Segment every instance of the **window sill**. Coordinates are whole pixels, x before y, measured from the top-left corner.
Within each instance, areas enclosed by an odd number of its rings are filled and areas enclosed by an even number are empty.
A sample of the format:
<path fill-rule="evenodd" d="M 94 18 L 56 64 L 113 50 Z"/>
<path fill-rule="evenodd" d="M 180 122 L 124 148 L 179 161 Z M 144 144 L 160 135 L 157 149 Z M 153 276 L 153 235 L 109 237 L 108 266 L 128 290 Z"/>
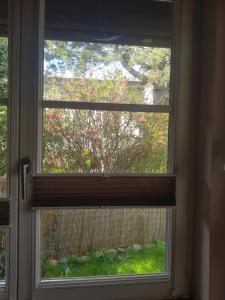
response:
<path fill-rule="evenodd" d="M 39 284 L 37 286 L 38 289 L 53 288 L 72 287 L 80 287 L 85 286 L 83 287 L 99 286 L 118 285 L 137 284 L 163 282 L 170 282 L 169 276 L 165 273 L 161 273 L 157 275 L 139 275 L 121 276 L 99 277 L 80 278 L 76 279 L 77 278 L 59 279 L 47 279 L 41 280 Z"/>

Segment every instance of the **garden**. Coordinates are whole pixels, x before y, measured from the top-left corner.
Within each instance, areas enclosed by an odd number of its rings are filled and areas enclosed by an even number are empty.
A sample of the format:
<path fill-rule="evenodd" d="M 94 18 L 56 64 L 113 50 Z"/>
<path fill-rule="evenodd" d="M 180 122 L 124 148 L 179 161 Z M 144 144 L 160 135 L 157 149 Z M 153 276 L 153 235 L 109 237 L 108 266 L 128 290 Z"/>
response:
<path fill-rule="evenodd" d="M 142 246 L 138 244 L 135 244 L 126 248 L 108 249 L 104 249 L 93 252 L 89 251 L 82 256 L 73 255 L 67 258 L 62 259 L 58 261 L 56 260 L 44 260 L 42 263 L 42 278 L 57 278 L 76 277 L 97 276 L 122 275 L 162 273 L 165 272 L 165 263 L 166 247 L 164 242 L 156 241 L 155 243 Z"/>

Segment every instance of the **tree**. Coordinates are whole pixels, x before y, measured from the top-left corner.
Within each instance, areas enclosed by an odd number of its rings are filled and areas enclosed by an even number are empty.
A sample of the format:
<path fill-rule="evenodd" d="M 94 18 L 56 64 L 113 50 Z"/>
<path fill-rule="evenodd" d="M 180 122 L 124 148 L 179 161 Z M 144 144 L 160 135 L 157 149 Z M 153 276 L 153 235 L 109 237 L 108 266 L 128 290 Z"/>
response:
<path fill-rule="evenodd" d="M 86 172 L 90 173 L 97 172 L 127 173 L 134 172 L 165 172 L 167 168 L 167 151 L 168 115 L 157 113 L 135 113 L 76 110 L 45 109 L 44 118 L 43 153 L 43 167 L 46 172 Z M 170 58 L 170 49 L 129 46 L 111 45 L 91 43 L 52 41 L 46 41 L 45 50 L 45 73 L 44 98 L 49 100 L 86 101 L 95 102 L 153 104 L 168 104 L 169 98 Z"/>
<path fill-rule="evenodd" d="M 107 80 L 111 79 L 115 80 L 121 78 L 128 79 L 132 82 L 137 82 L 144 88 L 153 88 L 154 97 L 152 104 L 169 104 L 170 70 L 170 49 L 166 48 L 162 48 L 140 47 L 136 46 L 107 44 L 79 42 L 49 41 L 45 41 L 45 74 L 46 78 L 64 78 L 70 76 L 73 78 L 87 78 L 88 74 L 90 79 L 93 75 L 101 78 Z M 103 67 L 105 72 L 100 71 Z M 68 87 L 64 87 L 65 92 Z M 98 69 L 101 74 L 98 74 Z"/>

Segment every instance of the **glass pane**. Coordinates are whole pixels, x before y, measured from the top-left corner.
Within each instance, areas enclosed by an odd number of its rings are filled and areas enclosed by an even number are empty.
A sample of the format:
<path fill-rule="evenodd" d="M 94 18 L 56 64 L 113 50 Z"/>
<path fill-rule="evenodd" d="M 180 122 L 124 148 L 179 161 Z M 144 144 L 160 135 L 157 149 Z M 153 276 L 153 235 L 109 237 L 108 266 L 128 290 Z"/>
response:
<path fill-rule="evenodd" d="M 42 171 L 46 173 L 111 173 L 115 174 L 124 173 L 160 173 L 167 172 L 168 146 L 168 113 L 140 113 L 79 110 L 61 109 L 45 109 L 43 119 L 43 161 Z"/>
<path fill-rule="evenodd" d="M 5 37 L 1 37 L 0 35 L 0 98 L 7 98 L 8 94 L 8 39 Z"/>
<path fill-rule="evenodd" d="M 6 234 L 4 229 L 0 229 L 0 286 L 3 280 L 4 282 L 6 278 Z"/>
<path fill-rule="evenodd" d="M 57 100 L 114 103 L 159 104 L 169 104 L 170 68 L 170 63 L 171 51 L 167 48 L 156 48 L 137 46 L 95 43 L 45 40 L 44 53 L 44 100 Z"/>
<path fill-rule="evenodd" d="M 109 209 L 83 209 L 49 210 L 41 211 L 41 275 L 42 279 L 51 278 L 57 278 L 95 276 L 126 275 L 162 273 L 167 271 L 166 268 L 166 209 L 152 208 L 126 208 L 116 209 L 111 208 Z"/>
<path fill-rule="evenodd" d="M 7 145 L 8 133 L 7 126 L 8 123 L 7 118 L 7 107 L 3 106 L 0 106 L 0 198 L 3 198 L 7 196 Z"/>

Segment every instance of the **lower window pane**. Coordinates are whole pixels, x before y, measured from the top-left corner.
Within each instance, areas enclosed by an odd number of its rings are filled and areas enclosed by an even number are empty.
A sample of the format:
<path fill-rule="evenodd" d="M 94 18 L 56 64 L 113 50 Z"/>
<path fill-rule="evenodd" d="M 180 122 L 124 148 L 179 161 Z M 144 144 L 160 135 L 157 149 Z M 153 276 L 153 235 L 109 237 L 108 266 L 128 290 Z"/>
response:
<path fill-rule="evenodd" d="M 0 106 L 0 198 L 3 198 L 7 196 L 7 149 L 7 141 L 8 137 L 7 128 L 7 107 L 3 106 Z"/>
<path fill-rule="evenodd" d="M 0 286 L 5 283 L 6 273 L 6 234 L 4 229 L 0 229 Z"/>
<path fill-rule="evenodd" d="M 166 239 L 167 235 L 167 210 L 163 208 L 111 208 L 107 209 L 78 209 L 46 210 L 41 212 L 41 279 L 98 276 L 152 274 L 166 273 L 167 249 Z"/>

